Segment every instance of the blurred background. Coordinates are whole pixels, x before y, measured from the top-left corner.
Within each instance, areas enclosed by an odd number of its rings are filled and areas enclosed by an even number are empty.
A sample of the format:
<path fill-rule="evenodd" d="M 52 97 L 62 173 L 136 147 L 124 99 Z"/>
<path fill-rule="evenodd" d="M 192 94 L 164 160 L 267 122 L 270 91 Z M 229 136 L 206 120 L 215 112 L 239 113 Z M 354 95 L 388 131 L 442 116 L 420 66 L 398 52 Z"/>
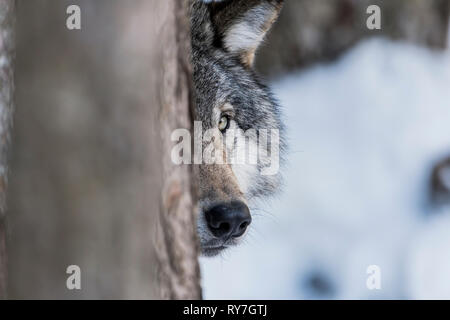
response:
<path fill-rule="evenodd" d="M 450 72 L 449 23 L 450 0 L 415 1 L 411 0 L 292 0 L 287 2 L 279 20 L 257 58 L 257 68 L 266 77 L 284 109 L 290 148 L 284 173 L 285 180 L 284 191 L 270 203 L 263 203 L 253 208 L 254 221 L 245 245 L 228 251 L 216 259 L 201 258 L 202 281 L 205 298 L 214 299 L 450 299 Z M 381 30 L 368 30 L 366 8 L 373 3 L 381 7 Z M 366 271 L 372 265 L 379 266 L 381 289 L 369 290 L 366 283 L 370 275 Z"/>

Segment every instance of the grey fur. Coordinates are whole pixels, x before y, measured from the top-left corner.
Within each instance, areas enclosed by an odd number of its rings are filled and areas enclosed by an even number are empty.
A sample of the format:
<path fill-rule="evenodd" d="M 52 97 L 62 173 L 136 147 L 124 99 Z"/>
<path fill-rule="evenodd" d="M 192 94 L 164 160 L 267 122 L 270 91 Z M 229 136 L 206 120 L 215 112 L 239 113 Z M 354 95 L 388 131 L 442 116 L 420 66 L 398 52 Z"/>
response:
<path fill-rule="evenodd" d="M 278 15 L 283 1 L 277 0 L 232 0 L 209 4 L 199 0 L 192 0 L 191 5 L 191 29 L 193 76 L 195 92 L 195 121 L 202 121 L 204 131 L 217 126 L 218 117 L 217 110 L 227 103 L 233 106 L 232 121 L 234 126 L 243 130 L 278 129 L 280 133 L 280 147 L 281 161 L 285 145 L 283 138 L 284 127 L 281 120 L 280 107 L 270 91 L 259 78 L 252 67 L 252 55 L 257 48 L 254 42 L 245 43 L 241 45 L 229 46 L 224 42 L 227 37 L 233 37 L 229 33 L 234 31 L 239 23 L 243 24 L 246 37 L 234 36 L 233 41 L 263 37 Z M 206 248 L 223 246 L 227 247 L 238 243 L 240 239 L 232 239 L 226 243 L 219 243 L 208 230 L 203 212 L 216 203 L 234 200 L 240 200 L 246 203 L 255 199 L 272 195 L 279 189 L 281 179 L 280 175 L 266 176 L 260 173 L 265 163 L 258 162 L 257 169 L 250 177 L 246 177 L 248 188 L 244 189 L 232 166 L 226 165 L 200 165 L 195 167 L 195 176 L 198 177 L 199 197 L 198 232 L 204 254 L 215 255 L 221 250 L 206 250 Z"/>

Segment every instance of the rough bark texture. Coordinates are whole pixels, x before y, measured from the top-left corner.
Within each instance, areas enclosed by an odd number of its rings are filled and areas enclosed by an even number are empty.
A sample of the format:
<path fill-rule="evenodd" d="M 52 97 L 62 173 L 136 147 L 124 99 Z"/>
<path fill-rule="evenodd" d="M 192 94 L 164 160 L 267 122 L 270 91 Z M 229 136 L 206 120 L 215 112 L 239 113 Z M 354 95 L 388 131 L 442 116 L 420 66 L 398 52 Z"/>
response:
<path fill-rule="evenodd" d="M 270 44 L 262 49 L 258 56 L 257 63 L 257 68 L 266 75 L 274 76 L 300 68 L 316 62 L 331 60 L 335 58 L 362 39 L 373 36 L 385 36 L 392 39 L 406 41 L 433 48 L 444 48 L 446 45 L 450 4 L 450 0 L 391 0 L 387 1 L 379 0 L 292 0 L 287 1 L 279 19 L 267 40 Z M 366 26 L 366 20 L 369 16 L 366 12 L 369 5 L 378 5 L 381 9 L 382 30 L 369 30 Z"/>
<path fill-rule="evenodd" d="M 6 247 L 6 231 L 5 224 L 6 202 L 6 190 L 8 179 L 8 148 L 10 141 L 10 132 L 12 123 L 13 109 L 13 93 L 14 89 L 13 72 L 14 31 L 14 15 L 15 5 L 14 0 L 0 0 L 0 299 L 6 298 L 7 273 L 6 262 L 7 262 Z"/>
<path fill-rule="evenodd" d="M 17 109 L 12 164 L 11 195 L 9 199 L 11 236 L 8 243 L 10 253 L 10 297 L 15 298 L 62 298 L 66 299 L 103 298 L 200 298 L 200 292 L 191 185 L 190 167 L 174 167 L 170 159 L 172 129 L 190 126 L 189 99 L 188 36 L 187 15 L 183 0 L 136 0 L 132 2 L 103 0 L 63 1 L 45 0 L 35 1 L 23 0 L 18 3 L 17 94 Z M 82 31 L 69 31 L 66 27 L 66 7 L 71 4 L 80 5 L 82 13 Z M 66 267 L 73 264 L 80 266 L 82 274 L 82 291 L 69 291 L 66 287 Z"/>
<path fill-rule="evenodd" d="M 195 206 L 193 200 L 195 194 L 191 179 L 191 168 L 184 166 L 178 166 L 173 164 L 170 158 L 170 152 L 163 152 L 163 170 L 164 176 L 162 206 L 158 242 L 158 260 L 160 264 L 160 277 L 164 282 L 161 286 L 160 294 L 163 298 L 180 299 L 201 298 L 201 291 L 199 283 L 199 269 L 197 261 L 198 253 L 198 247 L 191 244 L 197 244 L 195 222 Z M 186 116 L 187 105 L 192 103 L 190 94 L 191 72 L 189 57 L 190 46 L 189 23 L 186 12 L 188 12 L 188 1 L 173 1 L 175 13 L 167 23 L 177 26 L 169 31 L 170 35 L 167 45 L 164 49 L 164 57 L 169 61 L 178 61 L 178 63 L 168 63 L 163 82 L 172 84 L 165 87 L 160 102 L 161 108 L 161 137 L 163 144 L 163 149 L 170 150 L 174 143 L 170 139 L 172 131 L 178 128 L 191 128 L 192 122 L 190 116 Z M 192 193 L 186 192 L 191 189 Z"/>

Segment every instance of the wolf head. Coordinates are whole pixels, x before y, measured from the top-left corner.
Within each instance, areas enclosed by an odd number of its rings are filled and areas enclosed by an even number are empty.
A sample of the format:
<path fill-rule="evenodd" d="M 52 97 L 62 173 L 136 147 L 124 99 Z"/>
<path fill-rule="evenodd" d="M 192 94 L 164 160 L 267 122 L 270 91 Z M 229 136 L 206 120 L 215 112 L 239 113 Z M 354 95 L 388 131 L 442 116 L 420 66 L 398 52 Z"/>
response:
<path fill-rule="evenodd" d="M 218 254 L 225 248 L 238 244 L 244 236 L 252 220 L 248 204 L 257 198 L 269 196 L 279 188 L 280 176 L 278 172 L 280 155 L 284 148 L 282 136 L 283 130 L 277 103 L 268 89 L 258 78 L 253 69 L 255 54 L 266 34 L 278 16 L 282 6 L 282 0 L 233 0 L 217 2 L 194 0 L 191 3 L 191 28 L 193 75 L 195 90 L 195 120 L 200 124 L 196 128 L 195 139 L 201 142 L 203 160 L 200 165 L 196 165 L 194 171 L 199 191 L 198 233 L 203 254 L 210 256 Z"/>

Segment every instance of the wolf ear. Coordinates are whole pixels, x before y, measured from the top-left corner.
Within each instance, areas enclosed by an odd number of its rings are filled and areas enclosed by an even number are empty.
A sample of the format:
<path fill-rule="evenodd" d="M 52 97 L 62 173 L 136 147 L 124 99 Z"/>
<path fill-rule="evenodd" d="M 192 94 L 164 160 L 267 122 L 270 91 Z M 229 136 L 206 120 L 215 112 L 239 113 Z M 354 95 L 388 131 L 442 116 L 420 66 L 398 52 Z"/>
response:
<path fill-rule="evenodd" d="M 226 0 L 218 2 L 209 2 L 211 18 L 215 30 L 215 42 L 228 52 L 237 55 L 245 66 L 252 67 L 256 51 L 273 24 L 276 20 L 282 7 L 283 0 Z"/>

